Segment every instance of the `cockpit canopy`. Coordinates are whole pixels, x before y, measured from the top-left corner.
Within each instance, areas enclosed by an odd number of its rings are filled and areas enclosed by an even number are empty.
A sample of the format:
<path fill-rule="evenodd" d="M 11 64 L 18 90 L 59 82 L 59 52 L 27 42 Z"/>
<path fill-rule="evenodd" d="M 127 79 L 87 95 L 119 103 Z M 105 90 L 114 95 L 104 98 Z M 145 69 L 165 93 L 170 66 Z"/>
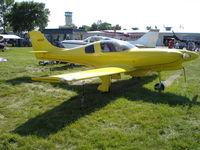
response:
<path fill-rule="evenodd" d="M 102 40 L 111 40 L 112 38 L 101 36 L 92 36 L 87 38 L 83 41 L 89 43 L 90 43 Z"/>
<path fill-rule="evenodd" d="M 103 53 L 104 52 L 118 52 L 127 50 L 135 47 L 135 46 L 125 41 L 117 40 L 104 40 L 100 42 L 101 48 Z"/>

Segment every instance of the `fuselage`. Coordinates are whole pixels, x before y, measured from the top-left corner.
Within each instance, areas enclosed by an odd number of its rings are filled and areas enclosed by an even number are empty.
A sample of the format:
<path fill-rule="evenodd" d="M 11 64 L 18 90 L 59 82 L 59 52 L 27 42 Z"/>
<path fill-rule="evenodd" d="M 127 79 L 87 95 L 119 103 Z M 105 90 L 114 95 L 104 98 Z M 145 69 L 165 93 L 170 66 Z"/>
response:
<path fill-rule="evenodd" d="M 65 40 L 60 42 L 61 45 L 66 48 L 73 48 L 78 47 L 91 43 L 102 40 L 111 40 L 112 38 L 101 36 L 93 36 L 89 37 L 84 40 Z"/>
<path fill-rule="evenodd" d="M 165 70 L 170 70 L 169 66 L 171 65 L 175 65 L 177 67 L 172 67 L 171 70 L 176 69 L 181 67 L 182 62 L 194 59 L 199 56 L 196 53 L 185 50 L 167 49 L 139 49 L 133 46 L 127 47 L 123 45 L 114 45 L 117 47 L 114 47 L 110 41 L 109 45 L 111 50 L 112 49 L 110 52 L 108 47 L 106 52 L 105 50 L 106 45 L 108 41 L 106 42 L 99 41 L 91 44 L 86 45 L 82 47 L 66 50 L 65 49 L 58 51 L 50 52 L 46 53 L 44 58 L 43 59 L 47 58 L 49 60 L 54 60 L 58 61 L 75 63 L 83 65 L 96 67 L 109 66 L 123 65 L 130 66 L 136 68 L 149 68 L 147 67 L 155 68 L 157 67 L 163 69 L 166 65 L 169 68 Z M 115 49 L 115 51 L 112 50 Z"/>

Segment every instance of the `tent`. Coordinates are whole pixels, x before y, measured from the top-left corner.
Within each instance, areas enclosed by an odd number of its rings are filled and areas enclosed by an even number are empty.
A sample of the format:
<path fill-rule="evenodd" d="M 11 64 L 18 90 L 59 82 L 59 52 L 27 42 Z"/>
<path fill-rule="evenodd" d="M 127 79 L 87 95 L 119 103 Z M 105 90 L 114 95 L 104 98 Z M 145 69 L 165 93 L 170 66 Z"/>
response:
<path fill-rule="evenodd" d="M 16 35 L 2 34 L 0 34 L 0 36 L 1 36 L 5 39 L 22 39 L 22 38 Z"/>

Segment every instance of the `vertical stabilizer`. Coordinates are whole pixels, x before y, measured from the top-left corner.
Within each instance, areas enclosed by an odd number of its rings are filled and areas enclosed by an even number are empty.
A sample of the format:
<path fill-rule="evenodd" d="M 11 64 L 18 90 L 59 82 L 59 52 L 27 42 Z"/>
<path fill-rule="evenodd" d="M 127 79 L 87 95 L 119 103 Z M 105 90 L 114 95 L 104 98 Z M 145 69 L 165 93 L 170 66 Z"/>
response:
<path fill-rule="evenodd" d="M 49 43 L 48 41 L 40 31 L 33 31 L 29 32 L 29 35 L 31 40 L 33 51 L 34 52 L 37 59 L 48 60 L 47 57 L 47 55 L 45 55 L 49 52 L 55 52 L 59 50 L 62 50 L 62 48 L 59 48 Z"/>
<path fill-rule="evenodd" d="M 49 43 L 48 41 L 40 31 L 33 31 L 29 32 L 29 33 L 32 45 L 34 51 L 48 51 L 59 50 L 62 48 L 59 48 Z"/>
<path fill-rule="evenodd" d="M 152 48 L 156 47 L 156 45 L 158 38 L 159 34 L 159 30 L 150 30 L 150 31 L 143 35 L 142 37 L 135 41 L 131 41 L 130 43 L 137 46 L 138 45 L 142 47 L 145 47 Z"/>

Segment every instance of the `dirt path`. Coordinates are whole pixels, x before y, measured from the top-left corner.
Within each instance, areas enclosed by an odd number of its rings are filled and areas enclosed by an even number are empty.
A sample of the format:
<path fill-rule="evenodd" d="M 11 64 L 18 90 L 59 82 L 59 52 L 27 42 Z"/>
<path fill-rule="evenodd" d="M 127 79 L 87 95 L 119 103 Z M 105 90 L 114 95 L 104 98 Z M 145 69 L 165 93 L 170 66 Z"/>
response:
<path fill-rule="evenodd" d="M 166 86 L 170 86 L 174 81 L 174 80 L 180 76 L 180 73 L 177 73 L 173 75 L 168 78 L 167 80 L 163 81 L 163 84 Z"/>

